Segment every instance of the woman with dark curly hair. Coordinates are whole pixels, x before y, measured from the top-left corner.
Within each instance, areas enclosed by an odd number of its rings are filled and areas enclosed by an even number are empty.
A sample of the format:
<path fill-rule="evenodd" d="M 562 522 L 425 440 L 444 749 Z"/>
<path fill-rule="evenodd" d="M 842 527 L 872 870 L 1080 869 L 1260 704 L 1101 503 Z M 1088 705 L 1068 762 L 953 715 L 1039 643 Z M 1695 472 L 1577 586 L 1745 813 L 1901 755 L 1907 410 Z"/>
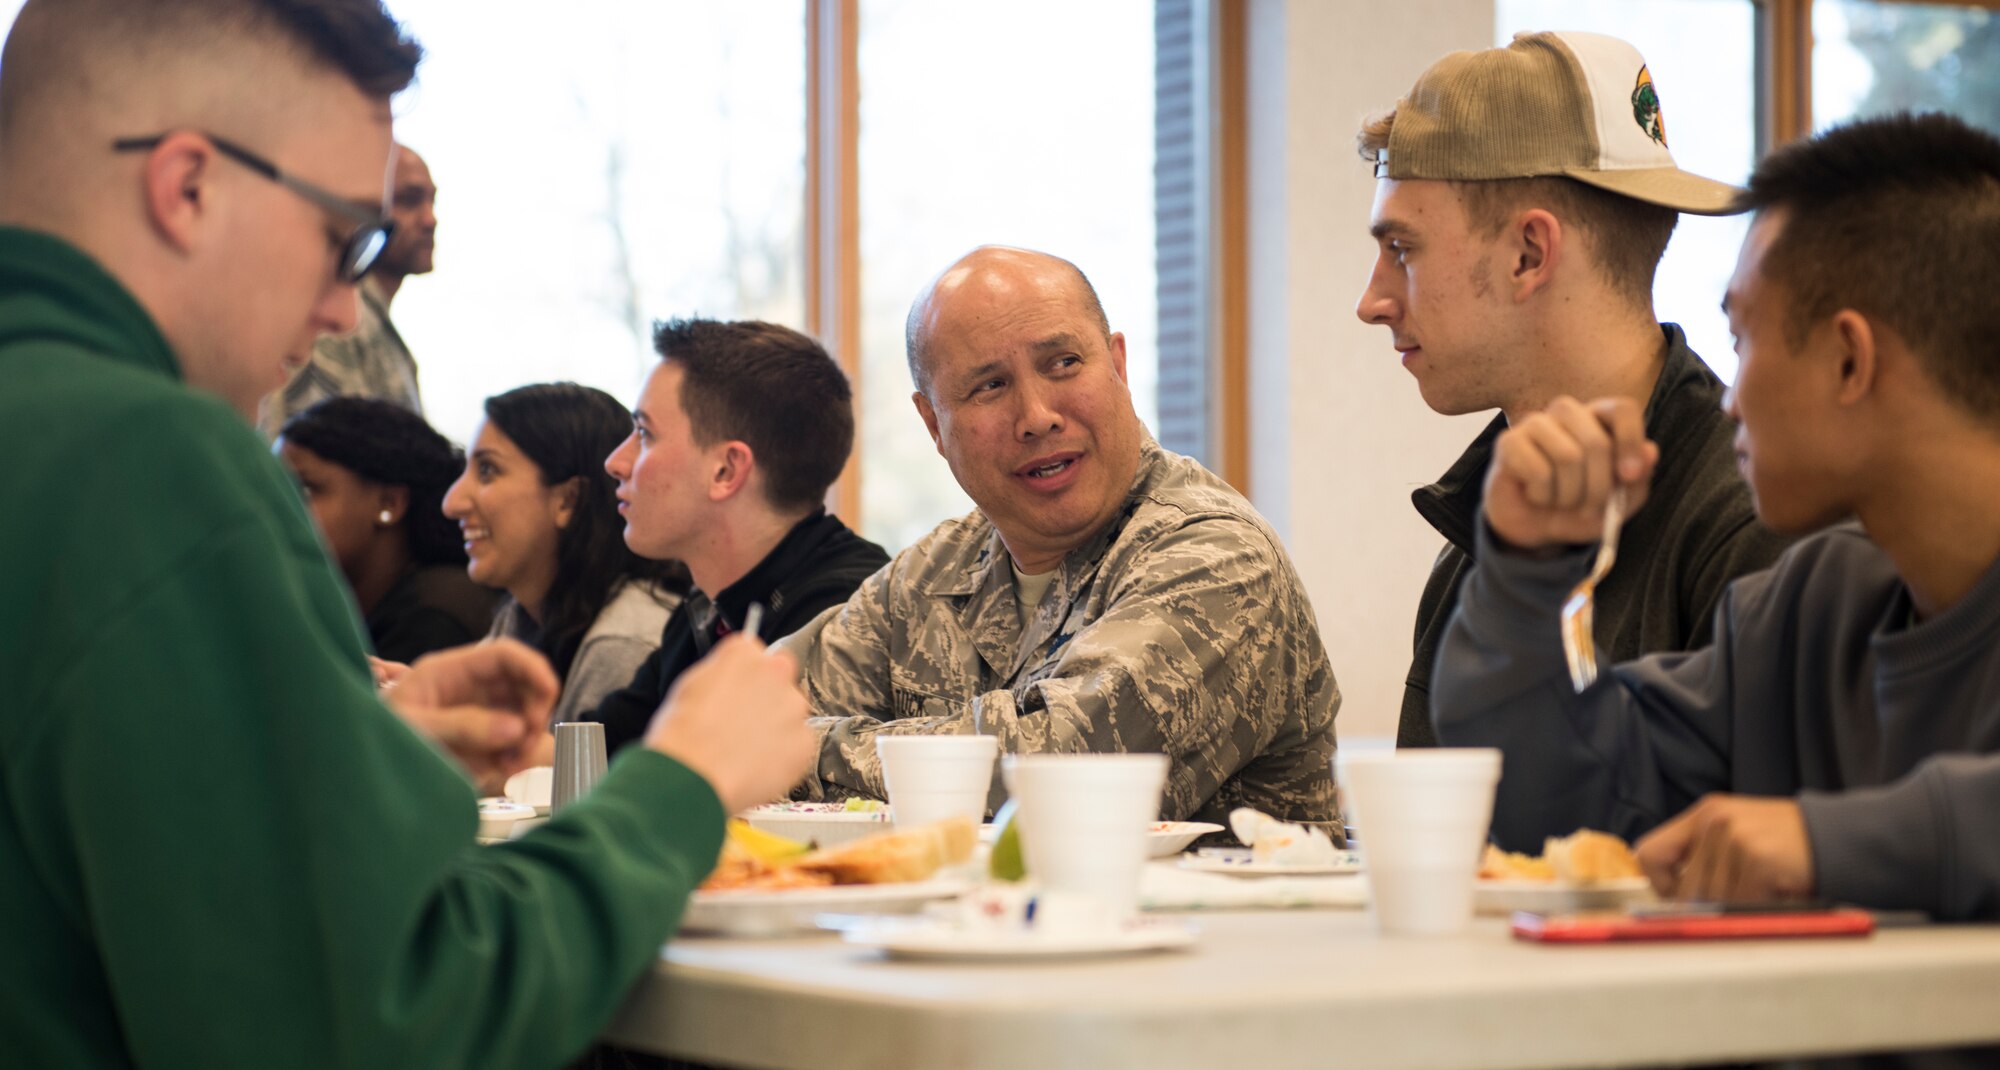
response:
<path fill-rule="evenodd" d="M 686 572 L 678 563 L 642 559 L 628 550 L 606 459 L 632 430 L 631 412 L 605 392 L 571 383 L 529 385 L 489 398 L 463 473 L 444 495 L 444 513 L 458 522 L 469 559 L 467 572 L 476 582 L 505 590 L 511 596 L 496 617 L 492 634 L 519 638 L 546 653 L 563 685 L 551 722 L 557 724 L 594 709 L 602 696 L 626 684 L 658 647 L 667 618 L 688 588 Z"/>
<path fill-rule="evenodd" d="M 466 557 L 454 525 L 441 512 L 442 495 L 460 470 L 463 454 L 419 416 L 396 404 L 372 398 L 339 397 L 323 400 L 287 419 L 273 448 L 297 476 L 314 520 L 358 604 L 379 657 L 405 663 L 433 651 L 478 641 L 489 629 L 499 596 L 466 578 Z"/>

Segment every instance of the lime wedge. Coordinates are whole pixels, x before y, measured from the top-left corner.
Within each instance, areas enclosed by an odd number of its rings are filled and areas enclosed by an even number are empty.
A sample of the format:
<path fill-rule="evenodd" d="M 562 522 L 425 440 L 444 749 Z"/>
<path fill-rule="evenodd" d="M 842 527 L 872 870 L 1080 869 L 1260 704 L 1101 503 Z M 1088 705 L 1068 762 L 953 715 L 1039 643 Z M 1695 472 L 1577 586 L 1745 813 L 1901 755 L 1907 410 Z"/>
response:
<path fill-rule="evenodd" d="M 1009 881 L 1020 881 L 1027 875 L 1020 839 L 1015 800 L 1009 799 L 995 815 L 995 824 L 999 831 L 989 857 L 988 872 L 994 879 Z"/>

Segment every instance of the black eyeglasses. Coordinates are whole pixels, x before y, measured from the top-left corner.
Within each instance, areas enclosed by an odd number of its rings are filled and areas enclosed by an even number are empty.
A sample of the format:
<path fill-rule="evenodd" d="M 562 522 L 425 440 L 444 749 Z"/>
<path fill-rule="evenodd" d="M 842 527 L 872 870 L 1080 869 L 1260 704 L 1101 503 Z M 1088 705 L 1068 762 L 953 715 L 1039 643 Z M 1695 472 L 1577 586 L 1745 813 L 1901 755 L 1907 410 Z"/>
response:
<path fill-rule="evenodd" d="M 357 283 L 376 263 L 387 245 L 394 226 L 393 219 L 369 211 L 323 188 L 285 173 L 268 161 L 240 146 L 212 134 L 202 133 L 204 137 L 226 156 L 299 195 L 356 228 L 345 240 L 340 251 L 339 271 L 342 282 Z M 114 151 L 149 151 L 163 142 L 168 134 L 123 138 L 113 141 Z"/>

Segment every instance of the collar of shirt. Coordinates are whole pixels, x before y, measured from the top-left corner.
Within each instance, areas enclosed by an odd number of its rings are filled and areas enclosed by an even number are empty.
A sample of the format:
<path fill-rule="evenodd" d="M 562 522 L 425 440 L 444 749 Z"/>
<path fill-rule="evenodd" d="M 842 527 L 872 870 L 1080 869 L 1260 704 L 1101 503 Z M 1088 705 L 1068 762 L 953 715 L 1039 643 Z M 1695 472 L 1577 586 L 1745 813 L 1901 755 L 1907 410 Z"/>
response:
<path fill-rule="evenodd" d="M 1485 478 L 1497 439 L 1508 426 L 1503 413 L 1491 421 L 1438 481 L 1411 492 L 1415 510 L 1440 534 L 1470 557 L 1474 554 L 1475 529 Z M 1685 334 L 1677 324 L 1661 324 L 1667 353 L 1644 410 L 1648 436 L 1660 445 L 1663 468 L 1678 458 L 1687 437 L 1679 432 L 1700 426 L 1688 412 L 1689 392 L 1679 389 L 1688 380 L 1713 375 L 1687 344 Z"/>

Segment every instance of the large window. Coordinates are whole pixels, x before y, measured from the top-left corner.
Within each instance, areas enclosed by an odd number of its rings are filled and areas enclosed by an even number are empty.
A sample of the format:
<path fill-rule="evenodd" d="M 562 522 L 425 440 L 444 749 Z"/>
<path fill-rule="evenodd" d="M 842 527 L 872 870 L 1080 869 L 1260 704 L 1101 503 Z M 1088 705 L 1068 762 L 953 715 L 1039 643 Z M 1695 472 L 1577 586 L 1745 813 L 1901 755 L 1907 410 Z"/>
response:
<path fill-rule="evenodd" d="M 1868 2 L 1864 0 L 1817 0 L 1812 9 L 1812 122 L 1817 129 L 1845 119 L 1905 110 L 1948 111 L 1988 130 L 2000 131 L 2000 11 L 1951 5 Z"/>
<path fill-rule="evenodd" d="M 561 6 L 467 4 L 458 0 L 394 0 L 392 8 L 429 50 L 417 87 L 398 99 L 398 137 L 427 157 L 439 190 L 436 271 L 406 284 L 392 312 L 419 363 L 427 409 L 437 427 L 461 441 L 471 434 L 485 396 L 525 383 L 568 378 L 601 387 L 630 404 L 653 361 L 649 327 L 654 318 L 690 314 L 761 318 L 801 326 L 804 300 L 805 26 L 802 0 L 763 0 L 749 4 L 646 3 L 582 0 Z"/>
<path fill-rule="evenodd" d="M 862 526 L 869 536 L 891 547 L 906 545 L 943 519 L 971 508 L 929 439 L 911 401 L 903 334 L 909 304 L 941 269 L 978 244 L 997 243 L 1042 249 L 1072 260 L 1092 278 L 1114 329 L 1126 333 L 1135 404 L 1150 426 L 1155 415 L 1154 16 L 1151 0 L 1019 0 L 1003 5 L 925 0 L 862 0 L 859 6 L 859 161 L 861 266 Z"/>

